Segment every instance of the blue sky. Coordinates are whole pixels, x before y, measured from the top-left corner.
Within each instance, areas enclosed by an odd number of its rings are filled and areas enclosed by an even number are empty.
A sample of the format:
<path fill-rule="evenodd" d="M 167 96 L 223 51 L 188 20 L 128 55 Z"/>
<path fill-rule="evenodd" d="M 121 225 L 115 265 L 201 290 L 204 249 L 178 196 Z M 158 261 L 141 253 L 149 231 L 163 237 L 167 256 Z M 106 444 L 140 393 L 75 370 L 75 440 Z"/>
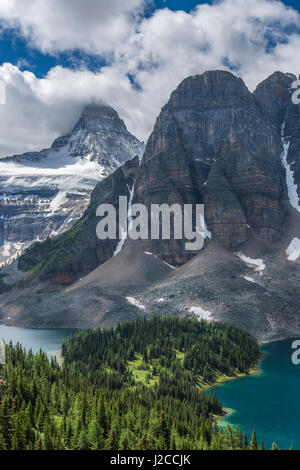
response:
<path fill-rule="evenodd" d="M 83 62 L 85 66 L 91 70 L 95 70 L 105 64 L 104 59 L 96 55 L 86 54 L 78 50 L 73 50 L 67 53 L 54 54 L 44 54 L 35 48 L 29 47 L 25 40 L 16 35 L 14 31 L 6 30 L 2 35 L 0 41 L 0 54 L 1 62 L 9 62 L 18 66 L 22 70 L 32 70 L 37 77 L 44 77 L 50 69 L 57 65 L 62 65 L 69 68 L 78 68 Z M 173 11 L 183 10 L 189 12 L 199 4 L 208 3 L 212 3 L 211 1 L 183 0 L 155 0 L 152 7 L 147 12 L 148 17 L 156 10 L 164 8 L 168 8 Z M 299 0 L 294 0 L 286 1 L 282 2 L 300 11 L 300 4 Z"/>
<path fill-rule="evenodd" d="M 82 59 L 85 65 L 92 70 L 104 64 L 100 57 L 85 54 L 77 50 L 69 53 L 65 53 L 54 56 L 47 54 L 43 54 L 34 48 L 28 47 L 26 41 L 16 35 L 14 31 L 9 30 L 4 32 L 0 40 L 0 52 L 1 62 L 9 62 L 18 65 L 21 70 L 31 69 L 37 77 L 43 77 L 53 67 L 57 65 L 62 65 L 65 67 L 76 68 Z M 150 16 L 156 9 L 168 8 L 173 11 L 182 10 L 189 12 L 198 4 L 205 3 L 212 3 L 209 1 L 203 2 L 195 0 L 155 0 L 152 7 L 146 12 L 146 16 Z"/>

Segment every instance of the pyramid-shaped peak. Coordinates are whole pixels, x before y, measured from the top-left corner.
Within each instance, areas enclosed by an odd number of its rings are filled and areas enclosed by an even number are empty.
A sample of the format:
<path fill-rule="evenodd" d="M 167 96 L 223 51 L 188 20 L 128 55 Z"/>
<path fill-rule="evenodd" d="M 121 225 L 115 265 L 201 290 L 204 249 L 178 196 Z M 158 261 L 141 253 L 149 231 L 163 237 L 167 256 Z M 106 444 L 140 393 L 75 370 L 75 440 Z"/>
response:
<path fill-rule="evenodd" d="M 52 149 L 56 150 L 65 147 L 68 154 L 73 157 L 87 158 L 92 161 L 97 160 L 100 164 L 106 168 L 116 169 L 121 164 L 137 155 L 141 157 L 144 151 L 144 144 L 137 139 L 128 131 L 124 122 L 119 116 L 116 110 L 106 104 L 96 103 L 91 103 L 83 108 L 81 115 L 70 134 L 56 139 L 52 145 Z"/>
<path fill-rule="evenodd" d="M 84 107 L 84 108 L 82 112 L 82 116 L 87 117 L 97 118 L 98 117 L 106 117 L 119 118 L 118 113 L 111 107 L 105 104 L 95 103 L 91 103 Z"/>
<path fill-rule="evenodd" d="M 109 129 L 122 129 L 123 131 L 127 131 L 124 121 L 120 118 L 116 110 L 109 106 L 105 104 L 92 103 L 86 106 L 85 106 L 79 119 L 75 127 L 73 132 L 79 129 L 85 129 L 91 131 L 97 130 L 97 133 L 101 129 L 106 132 Z"/>

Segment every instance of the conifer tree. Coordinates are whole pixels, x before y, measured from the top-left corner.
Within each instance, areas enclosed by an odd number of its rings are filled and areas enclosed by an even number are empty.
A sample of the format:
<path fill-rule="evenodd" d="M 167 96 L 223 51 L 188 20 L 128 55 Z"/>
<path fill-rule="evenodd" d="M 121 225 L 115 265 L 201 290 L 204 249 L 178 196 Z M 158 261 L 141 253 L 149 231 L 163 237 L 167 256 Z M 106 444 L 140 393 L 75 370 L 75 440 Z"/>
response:
<path fill-rule="evenodd" d="M 250 446 L 251 450 L 257 450 L 257 441 L 255 428 L 254 430 L 253 428 L 251 442 L 250 441 Z"/>

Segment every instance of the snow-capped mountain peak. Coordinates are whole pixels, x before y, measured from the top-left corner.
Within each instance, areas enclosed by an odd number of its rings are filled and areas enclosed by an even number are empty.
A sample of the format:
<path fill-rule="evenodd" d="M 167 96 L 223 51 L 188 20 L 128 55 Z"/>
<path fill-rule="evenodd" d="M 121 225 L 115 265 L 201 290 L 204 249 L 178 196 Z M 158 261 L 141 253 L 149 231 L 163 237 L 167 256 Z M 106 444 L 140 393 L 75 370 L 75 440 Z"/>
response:
<path fill-rule="evenodd" d="M 57 138 L 49 149 L 7 157 L 0 160 L 0 262 L 9 261 L 15 252 L 19 252 L 20 243 L 25 246 L 36 240 L 42 240 L 49 236 L 53 236 L 66 230 L 81 216 L 88 204 L 90 195 L 96 184 L 111 173 L 126 161 L 132 159 L 137 155 L 141 157 L 144 151 L 144 144 L 136 139 L 127 129 L 125 124 L 114 109 L 106 105 L 90 104 L 84 108 L 80 118 L 69 135 Z M 10 242 L 9 256 L 3 246 Z M 18 250 L 14 250 L 14 244 L 18 245 Z"/>
<path fill-rule="evenodd" d="M 117 112 L 111 107 L 104 105 L 91 104 L 85 107 L 79 120 L 70 135 L 56 139 L 52 146 L 52 151 L 64 147 L 69 155 L 73 157 L 87 158 L 91 161 L 96 161 L 102 166 L 106 166 L 110 169 L 115 169 L 129 159 L 142 154 L 144 150 L 144 144 L 137 140 L 134 136 L 129 133 L 123 120 L 121 120 Z"/>

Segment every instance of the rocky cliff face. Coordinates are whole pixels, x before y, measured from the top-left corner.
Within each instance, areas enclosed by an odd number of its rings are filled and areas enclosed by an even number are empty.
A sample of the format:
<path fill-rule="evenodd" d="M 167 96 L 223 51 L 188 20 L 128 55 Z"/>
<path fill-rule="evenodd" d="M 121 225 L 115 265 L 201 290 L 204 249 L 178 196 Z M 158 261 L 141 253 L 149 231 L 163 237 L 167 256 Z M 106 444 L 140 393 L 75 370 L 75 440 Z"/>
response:
<path fill-rule="evenodd" d="M 34 241 L 41 240 L 63 233 L 70 228 L 82 215 L 88 206 L 93 188 L 103 179 L 123 164 L 137 155 L 141 157 L 144 150 L 144 145 L 128 132 L 124 123 L 113 108 L 93 104 L 86 107 L 74 129 L 70 135 L 58 138 L 49 149 L 1 159 L 0 164 L 0 263 L 7 262 L 20 253 L 23 249 Z"/>
<path fill-rule="evenodd" d="M 155 203 L 205 204 L 205 220 L 212 239 L 224 248 L 233 251 L 239 251 L 253 234 L 261 240 L 272 243 L 281 237 L 286 217 L 285 205 L 288 194 L 286 172 L 283 164 L 284 134 L 288 132 L 291 113 L 295 112 L 291 99 L 291 84 L 296 78 L 288 74 L 276 73 L 260 85 L 254 94 L 250 93 L 242 80 L 225 71 L 211 71 L 184 80 L 172 94 L 168 103 L 163 107 L 148 142 L 140 166 L 135 165 L 133 202 L 140 202 L 148 206 Z M 165 240 L 150 240 L 145 243 L 145 249 L 173 265 L 182 265 L 194 256 L 196 252 L 186 252 L 183 241 Z M 99 244 L 97 260 L 107 259 L 107 253 L 115 251 L 115 241 Z M 106 191 L 107 182 L 103 182 L 97 188 L 89 211 L 94 210 L 94 200 L 101 204 L 103 197 L 98 195 Z M 118 195 L 125 194 L 117 172 L 108 181 L 119 181 L 114 186 L 116 201 Z M 295 136 L 299 135 L 297 121 L 293 123 Z"/>
<path fill-rule="evenodd" d="M 280 72 L 276 72 L 259 85 L 255 91 L 254 94 L 262 111 L 274 125 L 277 131 L 281 135 L 283 150 L 281 157 L 284 169 L 286 183 L 286 187 L 291 205 L 300 213 L 299 199 L 300 195 L 300 135 L 299 131 L 300 127 L 300 107 L 294 104 L 291 99 L 292 93 L 296 90 L 292 89 L 292 83 L 298 78 L 292 74 L 284 74 Z"/>
<path fill-rule="evenodd" d="M 251 228 L 262 239 L 271 241 L 277 237 L 284 222 L 284 213 L 283 204 L 285 187 L 284 174 L 280 157 L 282 150 L 282 141 L 279 127 L 287 107 L 290 94 L 288 88 L 293 78 L 281 74 L 283 99 L 282 103 L 270 92 L 271 102 L 257 91 L 256 96 L 249 92 L 242 80 L 225 71 L 215 71 L 188 78 L 182 82 L 172 94 L 169 103 L 163 108 L 147 145 L 137 181 L 135 199 L 148 203 L 154 202 L 165 203 L 204 203 L 206 224 L 215 241 L 228 250 L 238 250 L 247 239 Z M 173 242 L 156 245 L 156 250 L 170 262 L 181 264 L 187 260 L 188 255 L 177 243 L 177 250 Z M 274 123 L 274 105 L 277 111 Z"/>

